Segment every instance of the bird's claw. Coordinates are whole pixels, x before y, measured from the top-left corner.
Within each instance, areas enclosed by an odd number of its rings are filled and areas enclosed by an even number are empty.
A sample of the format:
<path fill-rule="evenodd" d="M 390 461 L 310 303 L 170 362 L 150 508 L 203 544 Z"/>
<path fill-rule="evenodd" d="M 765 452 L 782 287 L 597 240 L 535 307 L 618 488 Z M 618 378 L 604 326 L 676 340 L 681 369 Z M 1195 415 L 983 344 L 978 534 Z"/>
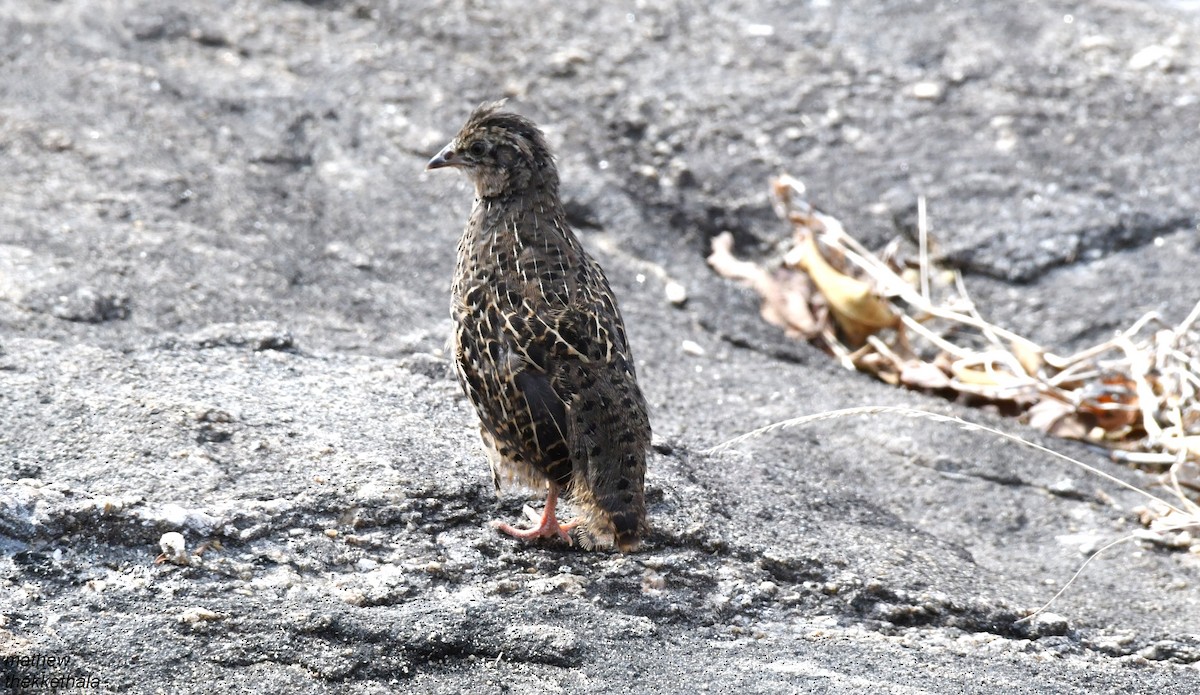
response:
<path fill-rule="evenodd" d="M 574 545 L 574 541 L 569 532 L 578 525 L 578 519 L 561 525 L 554 516 L 540 515 L 527 506 L 524 510 L 526 514 L 535 525 L 533 527 L 524 529 L 515 527 L 502 521 L 492 521 L 491 526 L 501 532 L 522 540 L 531 541 L 543 538 L 551 538 L 558 537 L 570 545 Z"/>

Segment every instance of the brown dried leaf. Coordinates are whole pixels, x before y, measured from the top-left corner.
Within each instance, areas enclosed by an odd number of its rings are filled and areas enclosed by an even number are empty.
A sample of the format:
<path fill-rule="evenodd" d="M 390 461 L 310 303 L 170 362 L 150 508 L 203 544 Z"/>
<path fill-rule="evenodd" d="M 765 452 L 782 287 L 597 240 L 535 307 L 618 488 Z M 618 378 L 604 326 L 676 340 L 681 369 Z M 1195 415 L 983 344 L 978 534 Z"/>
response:
<path fill-rule="evenodd" d="M 711 243 L 712 251 L 707 260 L 709 264 L 716 272 L 724 277 L 740 281 L 754 289 L 763 300 L 760 310 L 763 320 L 786 329 L 790 333 L 808 339 L 820 333 L 820 323 L 813 315 L 808 304 L 811 292 L 805 280 L 794 272 L 786 271 L 770 272 L 754 263 L 736 258 L 732 253 L 733 239 L 731 233 L 725 232 L 713 238 Z"/>
<path fill-rule="evenodd" d="M 1123 430 L 1138 422 L 1141 414 L 1138 405 L 1137 388 L 1135 382 L 1123 374 L 1110 372 L 1106 374 L 1097 382 L 1091 382 L 1084 387 L 1078 411 L 1090 414 L 1095 418 L 1097 426 L 1110 433 Z"/>
<path fill-rule="evenodd" d="M 872 374 L 884 382 L 894 386 L 899 384 L 899 374 L 896 364 L 886 356 L 874 351 L 869 347 L 865 347 L 851 356 L 851 360 L 856 368 L 861 371 Z"/>
<path fill-rule="evenodd" d="M 1011 351 L 1028 376 L 1037 376 L 1044 363 L 1043 358 L 1044 350 L 1038 346 L 1031 342 L 1023 340 L 1010 340 Z"/>
<path fill-rule="evenodd" d="M 853 346 L 861 345 L 867 337 L 882 328 L 897 326 L 898 318 L 892 311 L 888 303 L 876 294 L 870 284 L 849 276 L 835 269 L 825 260 L 817 246 L 814 238 L 810 234 L 789 255 L 789 260 L 806 271 L 828 303 L 835 320 L 846 335 L 847 341 Z"/>
<path fill-rule="evenodd" d="M 1026 380 L 1014 374 L 1003 365 L 995 362 L 982 355 L 975 358 L 955 360 L 951 365 L 950 370 L 956 381 L 972 386 L 1000 388 L 1012 388 Z"/>
<path fill-rule="evenodd" d="M 751 262 L 738 259 L 732 254 L 733 242 L 732 233 L 724 232 L 715 236 L 711 241 L 712 250 L 706 261 L 719 274 L 726 278 L 743 281 L 756 289 L 763 276 L 770 276 L 765 270 Z"/>
<path fill-rule="evenodd" d="M 1078 419 L 1075 408 L 1070 404 L 1051 398 L 1044 398 L 1029 409 L 1027 416 L 1029 425 L 1037 430 L 1057 436 L 1076 439 L 1084 439 L 1089 428 Z"/>
<path fill-rule="evenodd" d="M 950 379 L 946 373 L 933 363 L 920 361 L 913 361 L 905 364 L 900 373 L 900 382 L 910 387 L 935 390 L 949 387 L 951 383 Z"/>
<path fill-rule="evenodd" d="M 781 296 L 776 298 L 774 311 L 778 313 L 789 330 L 807 339 L 814 337 L 820 333 L 820 323 L 815 317 L 810 307 L 812 288 L 809 282 L 799 274 L 789 271 L 780 271 L 776 275 Z M 768 301 L 764 300 L 763 310 L 766 311 Z"/>

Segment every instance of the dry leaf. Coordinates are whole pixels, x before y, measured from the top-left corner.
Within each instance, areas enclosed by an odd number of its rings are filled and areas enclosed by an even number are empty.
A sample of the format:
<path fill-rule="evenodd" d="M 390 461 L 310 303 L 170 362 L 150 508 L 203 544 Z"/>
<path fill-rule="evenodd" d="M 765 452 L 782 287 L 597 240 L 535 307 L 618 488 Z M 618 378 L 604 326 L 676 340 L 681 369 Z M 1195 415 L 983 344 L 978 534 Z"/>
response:
<path fill-rule="evenodd" d="M 895 386 L 900 383 L 899 373 L 894 363 L 885 356 L 875 352 L 859 352 L 852 356 L 851 361 L 861 371 L 872 374 L 887 384 Z"/>
<path fill-rule="evenodd" d="M 782 318 L 782 324 L 792 333 L 808 340 L 820 333 L 820 322 L 814 315 L 809 304 L 812 292 L 811 286 L 807 280 L 798 274 L 787 271 L 780 271 L 776 276 L 780 296 L 775 298 L 773 310 Z M 767 311 L 767 302 L 765 297 L 763 311 Z"/>
<path fill-rule="evenodd" d="M 809 308 L 810 291 L 805 281 L 795 273 L 786 270 L 772 273 L 751 262 L 738 259 L 732 254 L 733 238 L 729 232 L 724 232 L 712 238 L 711 245 L 712 251 L 707 259 L 710 266 L 723 277 L 741 281 L 756 291 L 764 300 L 759 311 L 764 320 L 787 330 L 790 334 L 808 339 L 818 335 L 820 331 L 819 323 Z"/>
<path fill-rule="evenodd" d="M 1044 350 L 1029 341 L 1017 339 L 1010 342 L 1011 351 L 1027 375 L 1033 377 L 1038 375 L 1042 367 Z"/>
<path fill-rule="evenodd" d="M 1140 412 L 1135 382 L 1123 375 L 1115 373 L 1107 373 L 1099 381 L 1087 384 L 1082 390 L 1081 399 L 1078 407 L 1081 412 L 1087 413 L 1095 417 L 1097 426 L 1108 432 L 1116 432 L 1129 427 L 1139 420 Z"/>
<path fill-rule="evenodd" d="M 935 364 L 927 362 L 914 361 L 905 364 L 900 373 L 900 382 L 914 388 L 921 388 L 935 390 L 950 387 L 951 381 L 947 374 Z"/>
<path fill-rule="evenodd" d="M 722 232 L 711 239 L 711 252 L 707 259 L 710 266 L 719 274 L 726 278 L 744 281 L 756 288 L 761 278 L 770 274 L 751 262 L 737 259 L 732 253 L 733 243 L 732 233 Z"/>
<path fill-rule="evenodd" d="M 1027 413 L 1028 425 L 1040 431 L 1058 436 L 1080 439 L 1085 437 L 1089 428 L 1079 421 L 1074 405 L 1052 398 L 1044 398 L 1032 406 Z"/>
<path fill-rule="evenodd" d="M 806 271 L 828 303 L 835 320 L 846 335 L 849 343 L 856 347 L 881 328 L 897 326 L 898 319 L 885 300 L 878 296 L 870 284 L 844 274 L 831 266 L 821 254 L 813 237 L 809 235 L 789 253 L 786 262 Z"/>
<path fill-rule="evenodd" d="M 1015 374 L 1005 357 L 1011 357 L 1006 353 L 983 353 L 956 360 L 950 366 L 950 372 L 953 376 L 952 383 L 956 389 L 996 399 L 1013 399 L 1030 383 L 1028 377 Z"/>

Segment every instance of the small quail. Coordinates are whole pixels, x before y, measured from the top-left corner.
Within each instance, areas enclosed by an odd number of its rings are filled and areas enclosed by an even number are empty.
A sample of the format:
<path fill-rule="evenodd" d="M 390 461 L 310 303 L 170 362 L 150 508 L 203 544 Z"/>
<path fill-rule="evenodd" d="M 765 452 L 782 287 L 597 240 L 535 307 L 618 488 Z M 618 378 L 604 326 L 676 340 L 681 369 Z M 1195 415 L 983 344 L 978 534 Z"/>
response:
<path fill-rule="evenodd" d="M 454 347 L 459 382 L 476 409 L 497 489 L 502 481 L 549 488 L 543 514 L 529 513 L 536 525 L 525 530 L 494 521 L 498 530 L 524 540 L 559 537 L 570 543 L 573 528 L 585 547 L 614 545 L 623 552 L 634 550 L 647 530 L 644 495 L 645 453 L 652 437 L 646 404 L 638 385 L 621 315 L 606 277 L 571 231 L 559 197 L 557 168 L 540 128 L 523 116 L 501 110 L 504 101 L 481 104 L 451 142 L 429 161 L 426 169 L 462 168 L 477 189 L 474 207 L 458 246 L 456 271 L 452 287 L 452 314 L 456 324 Z M 560 493 L 579 513 L 573 521 L 559 524 L 555 509 Z"/>

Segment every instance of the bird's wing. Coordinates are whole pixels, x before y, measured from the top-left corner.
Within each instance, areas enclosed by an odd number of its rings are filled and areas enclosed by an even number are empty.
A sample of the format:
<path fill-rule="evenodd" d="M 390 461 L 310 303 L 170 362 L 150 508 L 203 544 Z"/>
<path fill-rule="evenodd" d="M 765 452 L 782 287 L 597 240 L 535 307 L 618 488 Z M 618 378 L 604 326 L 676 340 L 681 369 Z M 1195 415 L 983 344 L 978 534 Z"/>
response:
<path fill-rule="evenodd" d="M 566 485 L 571 479 L 571 451 L 568 444 L 570 431 L 568 407 L 572 395 L 566 370 L 579 361 L 579 346 L 568 341 L 575 334 L 568 324 L 553 317 L 494 311 L 472 329 L 460 328 L 457 339 L 459 377 L 486 430 L 492 435 L 501 458 L 518 465 L 518 470 L 532 468 L 560 485 Z"/>
<path fill-rule="evenodd" d="M 534 445 L 527 458 L 553 480 L 565 485 L 577 473 L 584 472 L 583 479 L 591 486 L 596 476 L 586 474 L 589 455 L 580 443 L 617 434 L 620 423 L 614 422 L 612 427 L 604 426 L 609 418 L 645 415 L 639 392 L 631 413 L 629 400 L 621 397 L 624 385 L 636 387 L 623 331 L 613 311 L 598 311 L 593 307 L 568 307 L 517 320 L 497 322 L 504 372 L 511 374 L 511 384 L 528 417 L 531 436 L 520 438 Z M 623 410 L 627 412 L 595 413 L 594 408 Z"/>

